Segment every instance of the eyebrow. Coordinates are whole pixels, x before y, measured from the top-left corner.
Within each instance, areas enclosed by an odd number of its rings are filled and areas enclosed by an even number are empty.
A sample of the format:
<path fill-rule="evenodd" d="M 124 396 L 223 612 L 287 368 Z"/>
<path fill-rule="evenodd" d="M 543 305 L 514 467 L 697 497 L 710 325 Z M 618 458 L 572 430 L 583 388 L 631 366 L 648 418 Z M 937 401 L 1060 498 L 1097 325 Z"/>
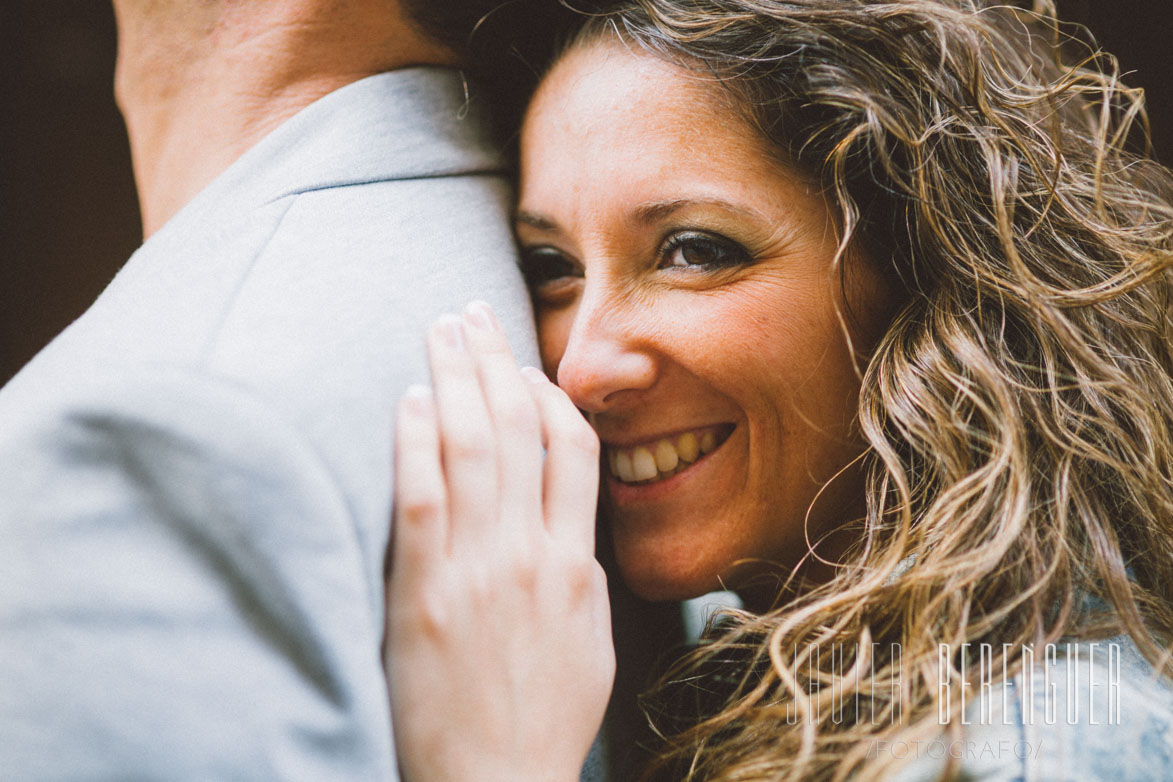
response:
<path fill-rule="evenodd" d="M 714 207 L 750 218 L 759 217 L 754 212 L 731 202 L 719 199 L 674 199 L 670 200 L 651 202 L 639 205 L 633 211 L 636 221 L 646 224 L 652 224 L 662 221 L 676 212 L 693 207 Z"/>
<path fill-rule="evenodd" d="M 753 218 L 760 217 L 756 213 L 734 203 L 720 199 L 673 199 L 645 203 L 637 206 L 632 210 L 635 221 L 647 225 L 655 224 L 686 208 L 699 207 L 717 208 L 747 217 Z M 515 221 L 541 231 L 550 232 L 558 230 L 557 222 L 543 215 L 519 209 L 515 216 Z"/>
<path fill-rule="evenodd" d="M 515 222 L 527 225 L 536 229 L 549 232 L 557 229 L 556 223 L 550 219 L 542 215 L 526 211 L 518 211 L 515 216 Z"/>

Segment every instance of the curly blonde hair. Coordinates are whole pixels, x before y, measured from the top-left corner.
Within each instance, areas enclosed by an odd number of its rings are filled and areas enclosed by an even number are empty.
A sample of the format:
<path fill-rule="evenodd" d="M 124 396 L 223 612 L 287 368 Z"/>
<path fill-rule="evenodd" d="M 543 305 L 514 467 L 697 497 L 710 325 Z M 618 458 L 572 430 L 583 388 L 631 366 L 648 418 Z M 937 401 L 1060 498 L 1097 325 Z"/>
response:
<path fill-rule="evenodd" d="M 849 522 L 857 541 L 827 582 L 780 590 L 779 604 L 766 614 L 726 613 L 697 651 L 673 668 L 644 704 L 664 743 L 646 777 L 697 780 L 879 779 L 901 761 L 868 752 L 872 739 L 928 739 L 938 734 L 939 644 L 993 644 L 994 669 L 1021 670 L 1023 646 L 1127 632 L 1151 663 L 1165 670 L 1173 627 L 1173 343 L 1170 314 L 1173 279 L 1173 175 L 1148 158 L 1142 94 L 1121 85 L 1115 60 L 1066 36 L 1047 2 L 1025 10 L 961 0 L 629 0 L 589 21 L 577 42 L 610 35 L 715 81 L 789 164 L 821 184 L 840 219 L 839 274 L 853 246 L 903 282 L 904 302 L 863 368 L 857 426 L 865 442 L 867 518 Z M 976 681 L 978 659 L 953 656 L 946 665 Z M 833 697 L 853 703 L 851 713 L 835 708 Z M 952 757 L 943 776 L 959 771 Z"/>

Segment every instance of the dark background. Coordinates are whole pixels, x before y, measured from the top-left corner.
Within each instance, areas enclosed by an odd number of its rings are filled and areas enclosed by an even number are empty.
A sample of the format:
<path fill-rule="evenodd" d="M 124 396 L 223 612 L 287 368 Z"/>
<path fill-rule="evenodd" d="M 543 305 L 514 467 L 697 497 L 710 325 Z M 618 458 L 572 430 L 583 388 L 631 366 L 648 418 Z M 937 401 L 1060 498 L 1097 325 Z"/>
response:
<path fill-rule="evenodd" d="M 105 0 L 0 0 L 0 385 L 90 304 L 140 242 L 141 233 L 125 131 L 113 101 L 112 76 L 116 47 L 112 10 Z M 1061 17 L 1087 25 L 1104 48 L 1118 56 L 1129 84 L 1146 88 L 1156 154 L 1167 165 L 1173 162 L 1173 5 L 1167 0 L 1058 0 Z"/>

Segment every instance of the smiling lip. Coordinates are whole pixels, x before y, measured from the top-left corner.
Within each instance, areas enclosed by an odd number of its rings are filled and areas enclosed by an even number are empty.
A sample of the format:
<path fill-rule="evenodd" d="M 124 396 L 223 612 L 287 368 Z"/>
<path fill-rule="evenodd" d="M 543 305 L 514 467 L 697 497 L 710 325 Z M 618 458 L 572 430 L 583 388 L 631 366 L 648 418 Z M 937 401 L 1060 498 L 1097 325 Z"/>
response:
<path fill-rule="evenodd" d="M 606 476 L 605 484 L 613 500 L 619 504 L 656 499 L 674 491 L 693 477 L 709 462 L 709 457 L 719 451 L 737 426 L 731 423 L 679 431 L 675 434 L 634 441 L 621 447 L 613 441 L 604 441 L 602 473 Z"/>

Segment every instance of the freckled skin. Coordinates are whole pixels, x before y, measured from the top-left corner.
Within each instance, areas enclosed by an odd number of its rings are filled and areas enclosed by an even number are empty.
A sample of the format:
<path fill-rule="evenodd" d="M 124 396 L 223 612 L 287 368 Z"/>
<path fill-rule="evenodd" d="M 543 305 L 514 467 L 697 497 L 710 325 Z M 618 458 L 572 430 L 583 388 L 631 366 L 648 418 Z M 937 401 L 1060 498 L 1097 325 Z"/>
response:
<path fill-rule="evenodd" d="M 555 284 L 557 296 L 536 296 L 542 360 L 576 404 L 590 415 L 603 442 L 723 423 L 736 425 L 728 440 L 671 493 L 651 499 L 619 500 L 605 487 L 603 504 L 623 576 L 639 595 L 653 599 L 680 599 L 739 582 L 755 570 L 739 560 L 762 559 L 793 566 L 807 551 L 803 522 L 819 488 L 864 448 L 853 426 L 859 382 L 836 311 L 845 310 L 838 271 L 832 269 L 837 240 L 834 220 L 823 199 L 778 159 L 705 78 L 608 40 L 572 50 L 553 68 L 536 95 L 523 126 L 520 212 L 542 218 L 518 222 L 519 239 L 526 248 L 553 248 L 578 271 Z M 746 248 L 753 261 L 720 270 L 666 267 L 661 253 L 666 235 L 685 230 L 718 234 Z M 852 310 L 860 321 L 851 334 L 857 345 L 870 345 L 882 330 L 889 295 L 869 263 L 852 261 Z M 811 539 L 859 511 L 862 492 L 859 476 L 851 472 L 835 482 L 810 512 Z M 687 201 L 686 206 L 642 219 L 642 204 Z"/>

